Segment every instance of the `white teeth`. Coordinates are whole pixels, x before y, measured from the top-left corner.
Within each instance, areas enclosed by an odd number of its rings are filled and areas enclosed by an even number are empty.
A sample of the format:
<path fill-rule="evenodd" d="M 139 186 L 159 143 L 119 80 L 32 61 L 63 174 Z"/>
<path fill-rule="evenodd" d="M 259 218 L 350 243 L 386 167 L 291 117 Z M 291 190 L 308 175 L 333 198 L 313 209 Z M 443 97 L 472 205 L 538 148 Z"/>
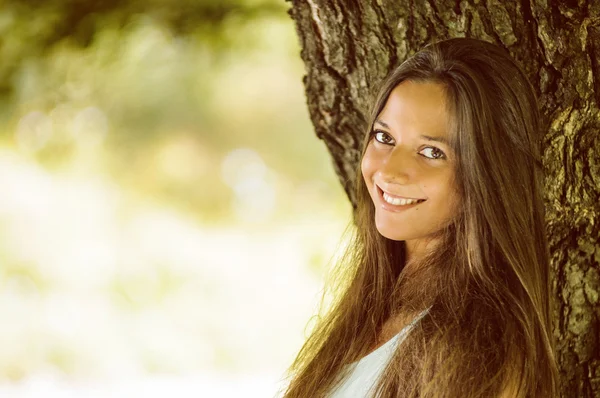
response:
<path fill-rule="evenodd" d="M 408 199 L 394 198 L 388 195 L 387 193 L 383 192 L 383 197 L 386 202 L 393 205 L 407 205 L 416 203 L 420 200 L 412 199 Z"/>

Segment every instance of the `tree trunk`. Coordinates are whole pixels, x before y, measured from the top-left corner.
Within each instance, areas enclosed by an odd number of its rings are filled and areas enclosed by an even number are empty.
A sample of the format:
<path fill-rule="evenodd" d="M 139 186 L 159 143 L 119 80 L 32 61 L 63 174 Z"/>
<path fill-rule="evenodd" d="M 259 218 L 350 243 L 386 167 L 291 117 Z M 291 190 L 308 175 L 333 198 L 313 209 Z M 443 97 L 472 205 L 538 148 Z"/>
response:
<path fill-rule="evenodd" d="M 305 86 L 309 111 L 317 136 L 324 141 L 332 157 L 335 170 L 351 202 L 356 204 L 352 188 L 356 178 L 355 169 L 359 161 L 361 140 L 364 131 L 372 88 L 395 66 L 429 42 L 452 37 L 473 37 L 493 42 L 507 49 L 525 70 L 537 92 L 548 128 L 544 143 L 545 193 L 548 235 L 551 253 L 552 291 L 558 304 L 553 316 L 559 366 L 561 373 L 561 397 L 600 397 L 600 232 L 600 56 L 600 2 L 529 0 L 502 2 L 498 0 L 426 0 L 293 0 L 290 14 L 295 21 L 302 48 L 301 56 L 306 66 Z"/>

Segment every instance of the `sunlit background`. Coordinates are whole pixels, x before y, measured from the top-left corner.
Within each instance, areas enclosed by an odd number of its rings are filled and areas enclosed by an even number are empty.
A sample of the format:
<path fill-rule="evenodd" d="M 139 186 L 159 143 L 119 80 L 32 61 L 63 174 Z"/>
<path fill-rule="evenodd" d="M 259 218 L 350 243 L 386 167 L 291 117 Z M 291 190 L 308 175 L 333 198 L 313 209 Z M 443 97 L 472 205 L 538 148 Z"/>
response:
<path fill-rule="evenodd" d="M 337 180 L 324 144 L 316 138 L 308 117 L 302 83 L 304 71 L 294 26 L 283 0 L 177 0 L 81 2 L 56 0 L 47 2 L 11 1 L 1 3 L 0 17 L 0 397 L 274 397 L 282 386 L 282 377 L 305 339 L 307 323 L 316 310 L 326 274 L 350 215 L 350 207 Z"/>

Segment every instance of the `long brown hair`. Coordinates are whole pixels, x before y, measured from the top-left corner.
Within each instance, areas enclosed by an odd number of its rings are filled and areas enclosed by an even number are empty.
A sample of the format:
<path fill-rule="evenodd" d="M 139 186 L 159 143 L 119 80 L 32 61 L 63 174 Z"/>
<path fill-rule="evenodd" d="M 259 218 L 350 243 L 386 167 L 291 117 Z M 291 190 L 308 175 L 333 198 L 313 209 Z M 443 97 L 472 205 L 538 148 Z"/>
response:
<path fill-rule="evenodd" d="M 363 147 L 363 156 L 375 119 L 383 108 L 391 91 L 403 81 L 434 82 L 443 84 L 450 119 L 449 134 L 456 157 L 455 184 L 461 200 L 455 219 L 439 232 L 440 244 L 414 267 L 406 267 L 405 242 L 389 240 L 379 234 L 374 223 L 374 207 L 363 179 L 359 177 L 356 184 L 357 205 L 352 239 L 336 271 L 335 287 L 338 295 L 325 316 L 321 317 L 289 370 L 291 380 L 283 397 L 324 397 L 346 377 L 345 366 L 367 354 L 384 322 L 397 312 L 432 308 L 399 346 L 376 387 L 380 397 L 554 397 L 557 390 L 557 369 L 554 356 L 550 315 L 548 243 L 546 238 L 542 192 L 543 173 L 540 150 L 543 134 L 535 93 L 525 74 L 502 48 L 480 40 L 457 38 L 430 44 L 401 64 L 385 79 L 374 102 Z"/>

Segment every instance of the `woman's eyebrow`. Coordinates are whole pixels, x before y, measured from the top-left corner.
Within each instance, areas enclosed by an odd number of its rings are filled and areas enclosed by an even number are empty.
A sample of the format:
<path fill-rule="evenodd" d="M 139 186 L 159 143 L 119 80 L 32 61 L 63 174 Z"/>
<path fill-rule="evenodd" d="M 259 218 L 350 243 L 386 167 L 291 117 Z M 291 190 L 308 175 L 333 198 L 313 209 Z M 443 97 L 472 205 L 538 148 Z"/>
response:
<path fill-rule="evenodd" d="M 385 128 L 388 128 L 389 130 L 389 126 L 383 121 L 379 119 L 377 119 L 376 118 L 375 123 L 379 124 Z"/>
<path fill-rule="evenodd" d="M 429 141 L 441 142 L 442 143 L 448 146 L 450 146 L 449 142 L 448 141 L 445 137 L 435 136 L 424 135 L 420 135 L 420 137 Z M 380 119 L 376 119 L 375 122 L 385 128 L 389 129 L 389 125 Z"/>
<path fill-rule="evenodd" d="M 425 135 L 421 135 L 420 137 L 430 141 L 433 141 L 440 142 L 448 146 L 450 146 L 448 141 L 444 137 L 432 136 Z"/>

